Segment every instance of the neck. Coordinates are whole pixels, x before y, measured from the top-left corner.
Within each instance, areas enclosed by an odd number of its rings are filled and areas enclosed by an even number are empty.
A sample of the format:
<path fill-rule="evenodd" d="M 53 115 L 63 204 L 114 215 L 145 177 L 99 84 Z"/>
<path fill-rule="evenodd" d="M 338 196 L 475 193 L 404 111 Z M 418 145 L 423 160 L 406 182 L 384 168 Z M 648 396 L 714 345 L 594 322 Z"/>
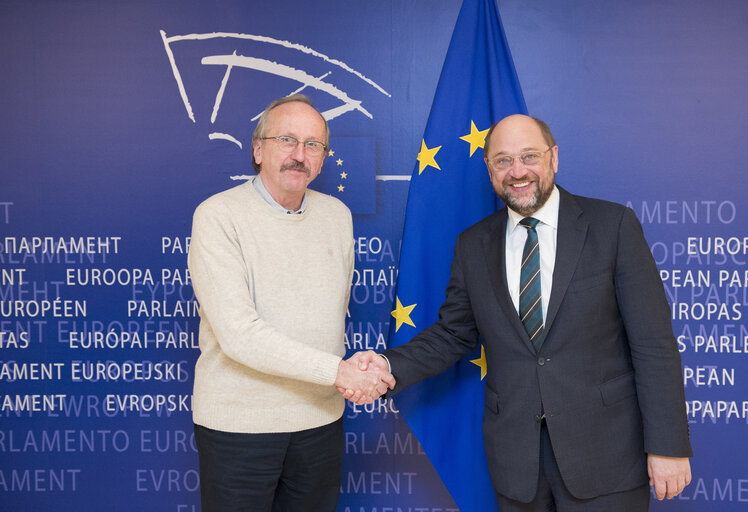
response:
<path fill-rule="evenodd" d="M 301 207 L 303 200 L 305 191 L 298 193 L 279 191 L 276 190 L 264 180 L 261 172 L 259 175 L 263 185 L 274 201 L 287 210 L 296 211 Z"/>
<path fill-rule="evenodd" d="M 303 199 L 303 192 L 300 196 L 295 195 L 291 196 L 278 196 L 272 192 L 270 192 L 271 196 L 274 200 L 284 208 L 293 211 L 297 211 L 301 206 Z"/>

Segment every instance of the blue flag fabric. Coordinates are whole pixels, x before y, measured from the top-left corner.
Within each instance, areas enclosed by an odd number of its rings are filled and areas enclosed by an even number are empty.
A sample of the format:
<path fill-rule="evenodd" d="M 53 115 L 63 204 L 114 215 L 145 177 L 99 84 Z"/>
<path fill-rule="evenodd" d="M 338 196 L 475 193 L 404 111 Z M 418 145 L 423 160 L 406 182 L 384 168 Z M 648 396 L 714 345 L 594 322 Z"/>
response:
<path fill-rule="evenodd" d="M 482 151 L 484 136 L 491 124 L 508 115 L 527 112 L 503 29 L 495 0 L 464 0 L 447 53 L 410 185 L 401 253 L 395 308 L 390 328 L 390 347 L 406 343 L 421 330 L 437 320 L 438 309 L 444 299 L 456 237 L 461 231 L 495 211 L 501 205 L 491 186 Z M 408 389 L 396 397 L 396 403 L 451 495 L 462 512 L 498 510 L 488 472 L 482 433 L 485 362 L 480 348 L 446 372 Z"/>
<path fill-rule="evenodd" d="M 369 214 L 376 213 L 376 206 L 375 137 L 360 137 L 332 136 L 330 143 L 330 149 L 323 165 L 321 173 L 312 183 L 311 188 L 338 198 L 346 204 L 353 214 Z"/>

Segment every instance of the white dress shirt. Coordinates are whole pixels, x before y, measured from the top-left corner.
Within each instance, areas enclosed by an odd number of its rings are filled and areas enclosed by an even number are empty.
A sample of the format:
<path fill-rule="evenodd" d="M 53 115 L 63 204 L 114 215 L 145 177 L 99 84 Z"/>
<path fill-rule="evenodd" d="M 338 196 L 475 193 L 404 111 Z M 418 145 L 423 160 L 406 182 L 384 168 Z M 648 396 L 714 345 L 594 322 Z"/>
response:
<path fill-rule="evenodd" d="M 556 186 L 543 207 L 531 216 L 541 221 L 535 226 L 538 236 L 540 256 L 543 322 L 547 318 L 548 302 L 550 297 L 556 253 L 560 196 Z M 519 292 L 522 256 L 528 229 L 518 224 L 524 217 L 508 207 L 508 215 L 505 253 L 507 282 L 511 298 L 516 310 L 519 311 Z"/>

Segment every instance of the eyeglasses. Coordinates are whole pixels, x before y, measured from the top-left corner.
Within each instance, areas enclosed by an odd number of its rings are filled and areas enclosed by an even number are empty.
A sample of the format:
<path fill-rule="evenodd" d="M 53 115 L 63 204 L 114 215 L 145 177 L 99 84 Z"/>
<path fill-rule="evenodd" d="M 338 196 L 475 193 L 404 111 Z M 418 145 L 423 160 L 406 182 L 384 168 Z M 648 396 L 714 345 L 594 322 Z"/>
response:
<path fill-rule="evenodd" d="M 298 145 L 301 141 L 293 137 L 285 135 L 280 135 L 273 137 L 261 137 L 261 140 L 275 140 L 278 144 L 279 148 L 284 152 L 289 153 L 295 150 Z M 327 150 L 327 146 L 323 143 L 318 141 L 311 140 L 302 142 L 304 149 L 309 156 L 318 156 L 322 154 Z"/>
<path fill-rule="evenodd" d="M 508 169 L 513 166 L 515 158 L 519 159 L 523 165 L 531 167 L 538 165 L 541 163 L 543 155 L 553 148 L 549 147 L 544 151 L 529 151 L 523 152 L 517 155 L 500 155 L 489 162 L 490 167 L 496 170 L 503 171 Z"/>

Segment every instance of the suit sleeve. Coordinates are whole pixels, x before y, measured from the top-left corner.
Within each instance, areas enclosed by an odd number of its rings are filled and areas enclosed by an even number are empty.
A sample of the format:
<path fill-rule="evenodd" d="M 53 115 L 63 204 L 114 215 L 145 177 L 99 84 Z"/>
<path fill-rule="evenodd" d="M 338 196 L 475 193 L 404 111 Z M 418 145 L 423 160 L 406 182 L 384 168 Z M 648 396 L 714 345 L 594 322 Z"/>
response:
<path fill-rule="evenodd" d="M 478 343 L 478 333 L 474 318 L 470 300 L 466 287 L 462 253 L 467 249 L 460 234 L 455 247 L 455 253 L 451 268 L 451 275 L 447 285 L 445 302 L 440 306 L 438 321 L 422 331 L 407 343 L 384 352 L 391 365 L 392 372 L 397 381 L 396 387 L 388 396 L 396 394 L 405 388 L 426 378 L 439 374 L 453 365 L 464 355 L 474 350 Z"/>
<path fill-rule="evenodd" d="M 672 329 L 670 310 L 656 265 L 643 234 L 642 228 L 633 211 L 628 208 L 624 212 L 619 228 L 618 245 L 615 274 L 616 291 L 620 312 L 628 339 L 635 376 L 638 399 L 643 421 L 645 452 L 652 454 L 676 457 L 693 456 L 690 445 L 680 356 Z"/>

